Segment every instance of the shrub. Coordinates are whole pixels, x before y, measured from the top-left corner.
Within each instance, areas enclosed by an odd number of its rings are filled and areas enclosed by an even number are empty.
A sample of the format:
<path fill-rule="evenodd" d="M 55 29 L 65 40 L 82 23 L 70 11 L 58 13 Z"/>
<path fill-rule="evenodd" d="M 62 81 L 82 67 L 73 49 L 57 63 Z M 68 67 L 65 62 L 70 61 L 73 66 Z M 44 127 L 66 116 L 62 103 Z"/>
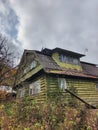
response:
<path fill-rule="evenodd" d="M 23 98 L 22 100 L 11 103 L 0 105 L 0 129 L 9 130 L 97 130 L 98 128 L 98 110 L 90 110 L 84 107 L 85 108 L 76 108 L 65 106 L 64 103 L 58 100 L 58 102 L 52 101 L 50 101 L 42 103 L 38 103 L 38 102 L 34 100 L 30 100 L 27 98 Z M 7 109 L 8 106 L 8 111 Z"/>

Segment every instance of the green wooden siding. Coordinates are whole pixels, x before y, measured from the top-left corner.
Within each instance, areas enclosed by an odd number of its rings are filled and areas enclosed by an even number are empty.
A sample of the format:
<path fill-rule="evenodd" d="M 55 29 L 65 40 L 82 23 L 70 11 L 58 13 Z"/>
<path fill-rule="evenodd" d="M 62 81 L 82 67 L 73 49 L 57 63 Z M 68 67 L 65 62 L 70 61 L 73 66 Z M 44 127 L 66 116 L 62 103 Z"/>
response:
<path fill-rule="evenodd" d="M 33 75 L 40 71 L 42 69 L 42 65 L 40 64 L 39 63 L 34 54 L 27 54 L 21 62 L 18 70 L 17 76 L 16 80 L 17 78 L 16 83 L 16 85 L 24 81 L 29 78 Z M 35 66 L 31 68 L 32 61 L 33 63 L 34 61 L 36 65 Z"/>
<path fill-rule="evenodd" d="M 72 85 L 73 86 L 77 89 L 77 95 L 86 101 L 91 104 L 98 103 L 98 92 L 96 88 L 96 82 L 92 80 L 86 80 L 72 79 L 67 79 L 67 84 L 69 89 Z"/>
<path fill-rule="evenodd" d="M 41 101 L 46 101 L 47 97 L 46 83 L 46 79 L 44 74 L 43 76 L 41 76 L 39 77 L 34 80 L 32 80 L 28 82 L 24 82 L 22 83 L 22 87 L 19 88 L 23 88 L 25 89 L 25 95 L 23 96 L 27 96 L 26 95 L 30 97 L 30 99 L 34 99 L 40 102 Z M 29 96 L 29 86 L 30 84 L 35 82 L 39 80 L 40 82 L 41 89 L 40 93 L 39 93 L 32 95 Z M 19 93 L 19 89 L 17 91 L 17 98 L 20 97 Z"/>
<path fill-rule="evenodd" d="M 46 87 L 46 82 L 45 75 L 42 76 L 37 78 L 36 80 L 32 81 L 31 82 L 31 83 L 36 81 L 39 80 L 40 80 L 41 89 L 40 93 L 36 94 L 30 96 L 31 98 L 36 100 L 37 101 L 42 102 L 47 100 L 47 96 Z"/>
<path fill-rule="evenodd" d="M 46 79 L 47 83 L 47 97 L 48 99 L 55 100 L 55 101 L 61 99 L 59 100 L 65 101 L 66 104 L 67 101 L 69 97 L 70 99 L 70 94 L 67 93 L 62 91 L 60 88 L 59 78 L 55 76 L 56 77 L 52 76 L 54 77 L 48 75 Z"/>
<path fill-rule="evenodd" d="M 58 79 L 55 77 L 48 76 L 46 77 L 47 85 L 47 98 L 54 98 L 58 95 L 56 94 L 59 94 L 59 88 Z"/>
<path fill-rule="evenodd" d="M 30 95 L 30 98 L 35 99 L 40 102 L 44 101 L 48 101 L 46 100 L 50 98 L 53 99 L 54 99 L 60 96 L 61 98 L 62 96 L 62 100 L 68 101 L 70 98 L 71 97 L 69 93 L 61 91 L 59 85 L 60 87 L 59 79 L 60 77 L 45 75 L 43 75 L 39 77 L 34 80 L 32 80 L 29 82 L 23 82 L 23 86 L 26 90 L 26 95 L 29 94 L 29 85 L 34 82 L 40 80 L 41 89 L 40 93 L 32 95 L 31 97 Z M 98 91 L 96 87 L 96 82 L 92 80 L 79 79 L 71 78 L 64 78 L 66 79 L 67 89 L 71 90 L 70 88 L 74 87 L 75 88 L 77 93 L 74 93 L 78 96 L 89 103 L 92 104 L 98 103 Z M 19 95 L 17 92 L 17 97 L 19 97 Z M 62 95 L 59 94 L 63 93 L 62 94 Z"/>
<path fill-rule="evenodd" d="M 84 100 L 91 104 L 98 103 L 98 92 L 96 88 L 96 82 L 92 80 L 93 81 L 89 80 L 85 80 L 70 78 L 72 79 L 66 78 L 65 77 L 67 85 L 67 89 L 71 90 L 70 88 L 74 87 L 75 89 L 76 87 L 76 93 L 74 93 Z M 59 92 L 61 92 L 59 86 L 58 77 L 55 77 L 47 76 L 47 92 L 48 98 L 51 97 L 59 96 Z M 62 98 L 67 98 L 64 100 L 68 100 L 70 98 L 70 94 L 66 93 L 67 92 L 62 92 Z"/>

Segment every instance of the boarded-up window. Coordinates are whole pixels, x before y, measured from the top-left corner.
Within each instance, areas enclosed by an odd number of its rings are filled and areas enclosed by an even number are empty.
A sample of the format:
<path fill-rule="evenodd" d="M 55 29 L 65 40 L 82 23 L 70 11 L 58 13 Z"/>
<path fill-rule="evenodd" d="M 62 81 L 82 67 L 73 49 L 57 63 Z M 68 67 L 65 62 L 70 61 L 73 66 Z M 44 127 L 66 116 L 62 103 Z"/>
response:
<path fill-rule="evenodd" d="M 66 79 L 64 78 L 59 78 L 59 86 L 61 90 L 65 91 L 65 90 L 67 87 L 66 83 Z"/>
<path fill-rule="evenodd" d="M 41 86 L 40 85 L 40 80 L 37 81 L 29 85 L 29 95 L 33 95 L 39 93 L 40 93 Z"/>

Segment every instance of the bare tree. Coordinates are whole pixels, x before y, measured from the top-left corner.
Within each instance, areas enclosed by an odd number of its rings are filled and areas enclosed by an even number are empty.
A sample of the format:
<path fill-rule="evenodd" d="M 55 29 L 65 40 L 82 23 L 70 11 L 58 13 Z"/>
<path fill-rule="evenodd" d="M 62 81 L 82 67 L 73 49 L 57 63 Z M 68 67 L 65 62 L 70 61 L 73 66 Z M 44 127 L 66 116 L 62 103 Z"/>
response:
<path fill-rule="evenodd" d="M 12 69 L 13 67 L 13 60 L 14 56 L 13 58 L 13 54 L 14 53 L 10 52 L 8 45 L 7 47 L 8 42 L 7 38 L 2 36 L 0 33 L 0 86 L 3 85 L 7 85 L 10 79 L 13 74 L 14 73 Z"/>

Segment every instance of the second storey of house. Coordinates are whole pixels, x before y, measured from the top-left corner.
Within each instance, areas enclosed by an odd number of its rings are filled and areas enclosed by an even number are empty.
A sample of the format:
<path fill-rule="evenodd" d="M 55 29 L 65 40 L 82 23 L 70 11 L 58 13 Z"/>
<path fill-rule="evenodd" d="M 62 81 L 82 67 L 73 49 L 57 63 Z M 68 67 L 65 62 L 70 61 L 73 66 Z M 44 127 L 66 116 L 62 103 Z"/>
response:
<path fill-rule="evenodd" d="M 42 53 L 46 55 L 53 57 L 52 58 L 60 68 L 68 70 L 66 69 L 70 70 L 68 69 L 73 70 L 82 71 L 82 67 L 80 62 L 80 58 L 84 56 L 85 55 L 81 54 L 70 51 L 59 48 L 56 48 L 52 50 L 48 49 L 46 49 L 46 48 L 42 50 Z"/>

